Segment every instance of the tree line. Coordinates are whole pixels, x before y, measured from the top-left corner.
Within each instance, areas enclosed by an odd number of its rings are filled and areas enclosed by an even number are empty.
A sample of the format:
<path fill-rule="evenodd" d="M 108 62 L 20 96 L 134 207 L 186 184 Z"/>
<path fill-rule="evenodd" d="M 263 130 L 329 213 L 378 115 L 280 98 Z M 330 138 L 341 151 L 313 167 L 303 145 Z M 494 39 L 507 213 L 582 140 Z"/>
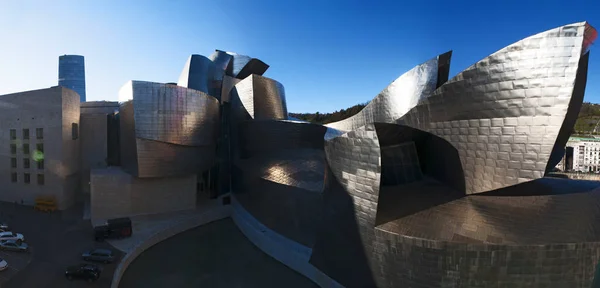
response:
<path fill-rule="evenodd" d="M 318 113 L 320 112 L 312 113 L 289 113 L 290 116 L 305 121 L 318 124 L 325 124 L 340 121 L 353 116 L 362 110 L 369 102 L 365 102 L 367 103 L 358 104 L 346 109 L 342 109 L 331 113 Z"/>

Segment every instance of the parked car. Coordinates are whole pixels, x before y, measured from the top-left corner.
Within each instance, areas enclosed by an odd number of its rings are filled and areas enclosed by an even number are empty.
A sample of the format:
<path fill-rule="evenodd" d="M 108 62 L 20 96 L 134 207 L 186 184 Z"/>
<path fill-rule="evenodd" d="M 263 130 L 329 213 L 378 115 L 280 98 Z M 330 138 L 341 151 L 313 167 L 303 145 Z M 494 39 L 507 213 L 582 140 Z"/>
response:
<path fill-rule="evenodd" d="M 96 241 L 103 241 L 104 239 L 130 237 L 132 234 L 132 224 L 130 218 L 117 218 L 108 220 L 104 225 L 94 227 L 94 236 Z"/>
<path fill-rule="evenodd" d="M 23 235 L 19 233 L 9 232 L 0 232 L 0 241 L 8 240 L 25 241 L 25 239 Z"/>
<path fill-rule="evenodd" d="M 8 266 L 8 264 L 4 259 L 0 258 L 0 271 L 1 271 L 5 270 Z"/>
<path fill-rule="evenodd" d="M 105 249 L 92 249 L 94 250 L 87 251 L 82 254 L 82 258 L 86 261 L 93 261 L 105 263 L 109 263 L 113 262 L 114 258 L 114 256 L 111 250 Z"/>
<path fill-rule="evenodd" d="M 2 240 L 4 241 L 0 241 L 0 249 L 4 250 L 17 251 L 21 252 L 25 252 L 29 251 L 28 244 L 17 240 Z"/>
<path fill-rule="evenodd" d="M 3 232 L 10 231 L 10 229 L 8 225 L 6 223 L 0 222 L 0 230 L 1 230 L 0 232 Z"/>
<path fill-rule="evenodd" d="M 65 272 L 65 275 L 68 280 L 78 279 L 82 279 L 91 282 L 96 281 L 100 276 L 101 271 L 99 267 L 95 265 L 91 264 L 79 264 L 81 265 L 72 266 L 68 267 Z"/>

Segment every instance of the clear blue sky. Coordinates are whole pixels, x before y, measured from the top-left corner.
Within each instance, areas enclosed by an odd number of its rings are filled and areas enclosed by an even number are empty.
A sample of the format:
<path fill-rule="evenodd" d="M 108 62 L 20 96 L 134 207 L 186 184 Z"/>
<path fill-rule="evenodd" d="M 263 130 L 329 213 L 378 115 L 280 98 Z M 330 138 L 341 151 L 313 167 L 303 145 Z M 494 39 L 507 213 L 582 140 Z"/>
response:
<path fill-rule="evenodd" d="M 54 1 L 1 0 L 0 8 L 0 94 L 44 88 L 57 84 L 58 55 L 78 54 L 86 56 L 87 100 L 116 100 L 119 88 L 130 79 L 160 82 L 176 82 L 189 54 L 210 55 L 216 48 L 260 58 L 271 66 L 265 75 L 285 85 L 289 112 L 330 112 L 370 100 L 393 80 L 414 66 L 448 50 L 453 50 L 451 77 L 486 56 L 522 38 L 562 25 L 586 20 L 600 30 L 600 1 L 507 0 L 473 1 L 396 1 L 312 0 L 244 1 L 222 0 L 217 1 L 185 0 L 154 1 L 148 0 Z M 586 101 L 600 102 L 600 48 L 597 43 L 592 47 Z"/>

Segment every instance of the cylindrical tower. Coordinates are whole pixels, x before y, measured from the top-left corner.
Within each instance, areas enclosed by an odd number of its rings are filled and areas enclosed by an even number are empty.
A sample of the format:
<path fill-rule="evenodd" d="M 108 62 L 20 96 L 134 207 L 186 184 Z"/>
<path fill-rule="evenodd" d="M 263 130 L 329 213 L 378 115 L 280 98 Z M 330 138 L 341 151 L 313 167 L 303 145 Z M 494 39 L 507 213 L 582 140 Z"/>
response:
<path fill-rule="evenodd" d="M 59 74 L 58 85 L 67 88 L 71 89 L 78 93 L 80 96 L 81 103 L 86 101 L 85 69 L 84 62 L 84 56 L 76 55 L 64 55 L 59 57 Z"/>

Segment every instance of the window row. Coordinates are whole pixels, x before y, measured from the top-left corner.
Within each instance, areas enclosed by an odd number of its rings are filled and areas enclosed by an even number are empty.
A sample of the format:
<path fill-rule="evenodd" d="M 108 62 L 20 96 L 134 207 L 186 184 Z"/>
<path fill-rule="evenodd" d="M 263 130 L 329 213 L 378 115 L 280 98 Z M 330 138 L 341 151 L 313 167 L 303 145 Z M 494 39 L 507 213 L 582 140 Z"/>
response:
<path fill-rule="evenodd" d="M 36 139 L 43 139 L 43 128 L 36 128 Z M 29 129 L 23 129 L 22 132 L 23 132 L 22 135 L 23 139 L 26 140 L 30 139 L 30 136 Z M 10 140 L 17 140 L 16 129 L 10 129 Z"/>
<path fill-rule="evenodd" d="M 45 181 L 44 174 L 37 174 L 37 184 L 40 185 L 44 185 L 45 183 Z M 23 182 L 27 184 L 29 184 L 31 181 L 31 174 L 29 173 L 23 173 Z M 18 182 L 18 173 L 14 172 L 12 172 L 11 175 L 11 182 L 15 183 Z"/>
<path fill-rule="evenodd" d="M 28 143 L 23 143 L 22 146 L 23 154 L 28 155 L 30 154 L 30 144 Z M 44 147 L 43 143 L 36 143 L 36 148 L 34 152 L 37 151 L 37 153 L 43 153 L 44 151 Z M 17 144 L 13 144 L 10 144 L 10 152 L 13 156 L 14 155 L 17 153 Z"/>
<path fill-rule="evenodd" d="M 25 169 L 29 169 L 30 167 L 31 162 L 29 158 L 23 158 L 23 168 Z M 44 159 L 39 159 L 38 161 L 34 160 L 37 164 L 37 169 L 41 169 L 40 170 L 44 169 Z M 17 158 L 11 158 L 11 168 L 17 168 Z"/>

